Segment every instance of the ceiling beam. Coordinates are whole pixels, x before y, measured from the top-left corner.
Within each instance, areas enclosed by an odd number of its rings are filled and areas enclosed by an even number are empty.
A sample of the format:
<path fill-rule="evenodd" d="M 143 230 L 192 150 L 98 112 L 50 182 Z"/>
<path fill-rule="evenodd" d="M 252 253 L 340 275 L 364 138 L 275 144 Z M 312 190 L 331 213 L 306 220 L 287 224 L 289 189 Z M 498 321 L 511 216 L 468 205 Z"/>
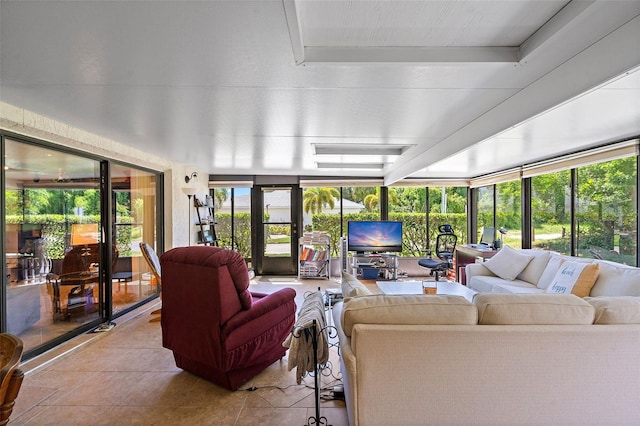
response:
<path fill-rule="evenodd" d="M 513 47 L 393 47 L 313 47 L 305 46 L 303 62 L 308 63 L 336 64 L 393 63 L 517 63 L 519 56 L 519 47 Z"/>
<path fill-rule="evenodd" d="M 295 2 L 295 0 L 282 0 L 289 34 L 294 57 L 296 65 L 301 65 L 304 61 L 304 48 L 301 31 L 300 32 L 299 19 Z"/>
<path fill-rule="evenodd" d="M 614 78 L 622 75 L 640 66 L 640 50 L 637 42 L 640 38 L 640 14 L 539 79 L 535 81 L 484 114 L 436 144 L 422 149 L 415 147 L 407 151 L 385 170 L 385 185 L 389 185 L 415 173 L 421 169 L 502 132 L 527 120 L 599 87 Z"/>
<path fill-rule="evenodd" d="M 554 39 L 561 36 L 565 33 L 571 30 L 571 22 L 575 20 L 584 12 L 595 3 L 595 0 L 588 1 L 584 0 L 578 1 L 572 0 L 526 40 L 520 45 L 519 59 L 523 60 Z"/>

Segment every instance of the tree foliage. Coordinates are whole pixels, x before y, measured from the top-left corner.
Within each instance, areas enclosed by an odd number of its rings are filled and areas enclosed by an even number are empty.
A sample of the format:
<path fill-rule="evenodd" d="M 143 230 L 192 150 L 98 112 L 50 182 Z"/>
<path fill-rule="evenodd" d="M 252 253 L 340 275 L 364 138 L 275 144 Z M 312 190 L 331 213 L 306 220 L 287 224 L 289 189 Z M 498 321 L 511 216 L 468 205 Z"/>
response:
<path fill-rule="evenodd" d="M 333 209 L 337 198 L 339 200 L 340 194 L 339 190 L 333 187 L 313 187 L 305 189 L 303 196 L 303 209 L 305 213 L 321 213 L 324 207 L 329 207 L 329 209 Z"/>

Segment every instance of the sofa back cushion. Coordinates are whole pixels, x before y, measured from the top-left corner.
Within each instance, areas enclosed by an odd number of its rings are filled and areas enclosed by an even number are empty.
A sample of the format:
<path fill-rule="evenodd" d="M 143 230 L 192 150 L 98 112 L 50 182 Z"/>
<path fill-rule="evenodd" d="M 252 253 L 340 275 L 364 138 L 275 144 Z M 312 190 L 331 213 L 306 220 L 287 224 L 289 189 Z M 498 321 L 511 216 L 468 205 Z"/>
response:
<path fill-rule="evenodd" d="M 531 255 L 521 253 L 513 249 L 508 246 L 504 246 L 500 251 L 487 261 L 482 264 L 497 276 L 506 280 L 514 280 L 525 268 L 534 257 Z"/>
<path fill-rule="evenodd" d="M 590 293 L 590 296 L 640 296 L 640 268 L 632 267 L 605 261 L 598 261 L 600 265 L 600 273 L 597 280 Z"/>
<path fill-rule="evenodd" d="M 352 298 L 344 302 L 341 323 L 343 331 L 346 336 L 351 336 L 352 328 L 356 324 L 428 325 L 432 324 L 443 325 L 472 325 L 477 324 L 477 308 L 471 303 L 461 296 L 437 295 L 388 295 L 382 294 L 362 297 Z"/>
<path fill-rule="evenodd" d="M 371 291 L 354 276 L 343 271 L 341 284 L 342 294 L 343 298 L 372 295 Z"/>
<path fill-rule="evenodd" d="M 595 324 L 640 324 L 640 297 L 630 296 L 617 296 L 612 297 L 588 297 L 584 299 L 595 308 Z"/>
<path fill-rule="evenodd" d="M 594 307 L 577 296 L 569 294 L 510 294 L 480 293 L 473 298 L 478 310 L 478 323 L 484 325 L 565 325 L 569 324 L 573 325 L 592 324 L 594 319 Z"/>
<path fill-rule="evenodd" d="M 533 249 L 522 249 L 518 253 L 534 256 L 529 263 L 517 277 L 517 279 L 527 282 L 536 286 L 546 267 L 550 257 L 550 252 L 545 250 Z"/>

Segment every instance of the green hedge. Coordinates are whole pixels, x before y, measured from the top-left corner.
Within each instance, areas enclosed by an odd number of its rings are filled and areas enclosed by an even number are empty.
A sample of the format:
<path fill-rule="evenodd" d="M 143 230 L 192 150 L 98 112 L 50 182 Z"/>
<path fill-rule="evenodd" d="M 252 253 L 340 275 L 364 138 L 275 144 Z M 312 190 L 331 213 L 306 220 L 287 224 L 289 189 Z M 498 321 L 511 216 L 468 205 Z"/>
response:
<path fill-rule="evenodd" d="M 425 235 L 425 213 L 389 213 L 389 220 L 403 221 L 403 250 L 400 256 L 411 257 L 417 257 L 424 256 L 424 250 L 429 247 L 435 247 L 435 243 L 439 225 L 447 223 L 452 225 L 459 243 L 466 242 L 466 214 L 462 213 L 454 214 L 430 214 L 429 242 L 426 246 Z M 340 237 L 340 215 L 319 213 L 312 215 L 312 224 L 313 230 L 327 232 L 331 239 L 331 254 L 334 258 L 340 255 L 339 241 Z M 346 235 L 348 221 L 379 220 L 379 213 L 355 213 L 343 215 L 344 223 L 344 231 Z"/>
<path fill-rule="evenodd" d="M 71 225 L 81 223 L 99 223 L 100 216 L 94 215 L 90 216 L 58 215 L 53 214 L 49 215 L 25 215 L 23 220 L 23 215 L 10 215 L 6 216 L 6 224 L 38 224 L 42 226 L 42 236 L 45 242 L 45 250 L 46 256 L 52 259 L 63 259 L 65 252 L 66 236 L 70 234 L 71 229 Z M 117 226 L 116 244 L 119 251 L 119 256 L 124 257 L 131 256 L 132 227 L 128 225 Z M 120 217 L 121 221 L 131 223 L 132 217 Z"/>

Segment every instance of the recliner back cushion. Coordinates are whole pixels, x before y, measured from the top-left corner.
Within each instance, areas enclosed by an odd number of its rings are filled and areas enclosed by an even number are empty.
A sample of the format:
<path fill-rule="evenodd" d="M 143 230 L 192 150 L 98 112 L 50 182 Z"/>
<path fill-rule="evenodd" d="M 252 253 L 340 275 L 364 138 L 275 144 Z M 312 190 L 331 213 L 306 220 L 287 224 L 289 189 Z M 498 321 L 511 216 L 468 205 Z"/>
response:
<path fill-rule="evenodd" d="M 570 325 L 592 324 L 594 319 L 594 307 L 575 295 L 569 294 L 510 294 L 480 293 L 473 298 L 478 310 L 478 323 L 484 325 Z"/>
<path fill-rule="evenodd" d="M 464 325 L 477 324 L 477 310 L 475 306 L 461 296 L 435 295 L 387 295 L 381 294 L 352 298 L 344 302 L 341 322 L 343 331 L 346 336 L 351 336 L 352 329 L 355 324 L 432 325 Z"/>
<path fill-rule="evenodd" d="M 178 252 L 182 253 L 182 261 L 186 263 L 193 264 L 198 266 L 215 268 L 226 267 L 226 268 L 237 293 L 242 309 L 247 310 L 251 308 L 252 300 L 251 294 L 248 289 L 250 281 L 247 267 L 243 257 L 238 252 L 217 247 L 207 246 L 190 246 L 187 251 L 182 248 L 172 249 L 170 252 L 174 253 Z"/>

